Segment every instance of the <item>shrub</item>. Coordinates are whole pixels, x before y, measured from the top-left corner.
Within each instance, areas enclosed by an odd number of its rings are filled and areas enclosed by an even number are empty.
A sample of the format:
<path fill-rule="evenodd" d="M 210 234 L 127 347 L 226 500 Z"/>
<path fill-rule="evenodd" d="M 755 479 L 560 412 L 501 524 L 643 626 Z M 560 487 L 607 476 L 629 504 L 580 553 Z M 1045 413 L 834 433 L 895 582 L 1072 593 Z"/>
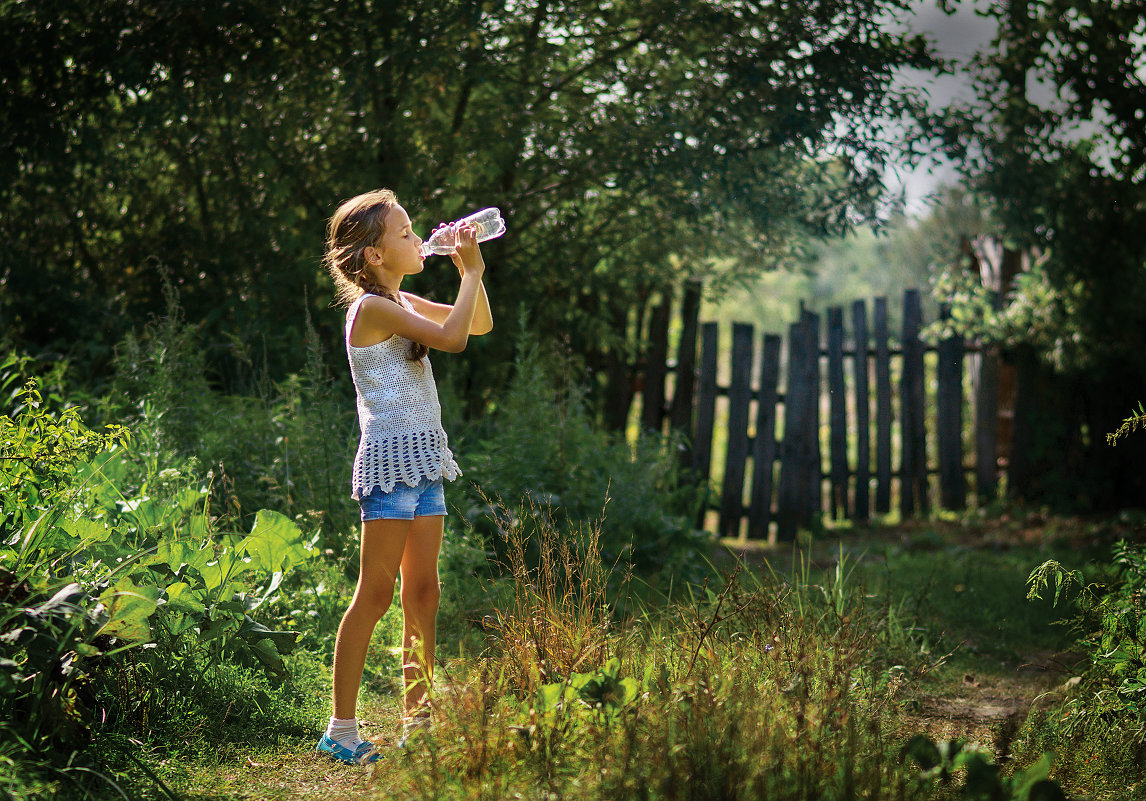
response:
<path fill-rule="evenodd" d="M 1077 645 L 1089 656 L 1089 667 L 1070 684 L 1061 702 L 1050 710 L 1030 737 L 1064 754 L 1097 754 L 1097 760 L 1084 765 L 1064 764 L 1063 771 L 1069 775 L 1098 780 L 1106 776 L 1132 776 L 1141 782 L 1146 751 L 1146 617 L 1142 600 L 1146 590 L 1146 547 L 1121 541 L 1114 546 L 1105 581 L 1087 583 L 1081 571 L 1069 569 L 1052 559 L 1033 569 L 1028 580 L 1030 599 L 1053 590 L 1055 603 L 1070 603 L 1077 611 L 1071 624 L 1077 635 Z"/>
<path fill-rule="evenodd" d="M 498 544 L 496 517 L 491 501 L 513 504 L 525 498 L 527 541 L 539 535 L 543 521 L 571 530 L 598 527 L 600 555 L 605 564 L 624 562 L 646 577 L 671 572 L 680 580 L 698 577 L 712 540 L 691 525 L 700 491 L 680 479 L 675 441 L 644 435 L 633 444 L 596 426 L 587 410 L 582 387 L 573 379 L 570 365 L 548 354 L 528 337 L 522 337 L 509 389 L 484 419 L 465 435 L 465 450 L 460 454 L 468 480 L 451 489 L 451 501 L 491 546 Z M 529 524 L 529 518 L 538 510 L 545 509 L 545 520 Z"/>

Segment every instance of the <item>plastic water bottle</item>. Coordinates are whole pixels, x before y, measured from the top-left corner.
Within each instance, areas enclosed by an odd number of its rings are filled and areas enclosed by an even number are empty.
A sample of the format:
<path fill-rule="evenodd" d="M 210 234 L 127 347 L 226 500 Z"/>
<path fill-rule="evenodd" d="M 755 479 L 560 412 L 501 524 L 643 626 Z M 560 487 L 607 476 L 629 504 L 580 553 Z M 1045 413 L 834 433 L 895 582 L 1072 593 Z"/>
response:
<path fill-rule="evenodd" d="M 447 255 L 456 251 L 456 230 L 464 224 L 473 224 L 476 229 L 476 240 L 480 243 L 500 236 L 506 232 L 506 225 L 498 208 L 492 207 L 480 210 L 435 231 L 421 246 L 421 252 L 424 258 L 432 254 Z"/>

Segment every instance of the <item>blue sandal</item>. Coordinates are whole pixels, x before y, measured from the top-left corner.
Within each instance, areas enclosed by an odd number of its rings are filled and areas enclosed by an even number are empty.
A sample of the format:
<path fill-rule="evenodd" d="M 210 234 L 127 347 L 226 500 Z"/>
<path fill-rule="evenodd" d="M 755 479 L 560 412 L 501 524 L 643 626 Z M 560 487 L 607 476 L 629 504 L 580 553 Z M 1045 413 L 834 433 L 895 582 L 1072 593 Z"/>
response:
<path fill-rule="evenodd" d="M 316 753 L 328 755 L 343 763 L 355 765 L 366 765 L 378 761 L 383 756 L 377 751 L 372 743 L 364 741 L 353 751 L 324 734 L 316 747 Z"/>

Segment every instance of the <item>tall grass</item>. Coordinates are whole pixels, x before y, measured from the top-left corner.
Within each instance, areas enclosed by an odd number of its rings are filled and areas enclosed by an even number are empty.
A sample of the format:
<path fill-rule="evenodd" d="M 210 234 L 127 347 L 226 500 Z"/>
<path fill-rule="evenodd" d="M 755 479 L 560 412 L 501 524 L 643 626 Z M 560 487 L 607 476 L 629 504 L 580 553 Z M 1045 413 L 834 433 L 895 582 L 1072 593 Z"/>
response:
<path fill-rule="evenodd" d="M 539 526 L 532 541 L 521 538 L 520 515 L 502 510 L 509 587 L 503 589 L 488 645 L 481 657 L 449 664 L 434 731 L 412 744 L 410 758 L 387 765 L 377 793 L 424 799 L 567 798 L 742 799 L 901 798 L 915 780 L 896 757 L 902 737 L 893 720 L 892 683 L 873 680 L 867 666 L 879 645 L 883 616 L 865 609 L 858 588 L 847 583 L 847 572 L 816 586 L 803 576 L 758 578 L 740 571 L 682 594 L 678 602 L 622 612 L 625 590 L 609 591 L 609 574 L 619 567 L 602 562 L 594 528 L 571 541 L 553 525 Z"/>

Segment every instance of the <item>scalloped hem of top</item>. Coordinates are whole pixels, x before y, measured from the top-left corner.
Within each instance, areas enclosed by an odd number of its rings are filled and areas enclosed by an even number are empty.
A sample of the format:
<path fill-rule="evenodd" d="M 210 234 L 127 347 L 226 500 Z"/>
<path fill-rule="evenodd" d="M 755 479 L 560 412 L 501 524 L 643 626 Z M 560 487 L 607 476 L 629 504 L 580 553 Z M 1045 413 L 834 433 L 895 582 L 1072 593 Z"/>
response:
<path fill-rule="evenodd" d="M 446 465 L 442 469 L 420 476 L 414 484 L 404 479 L 392 482 L 388 485 L 375 483 L 368 486 L 354 487 L 350 497 L 356 501 L 360 501 L 364 495 L 368 495 L 376 489 L 380 489 L 384 493 L 391 492 L 398 483 L 402 483 L 410 487 L 416 487 L 424 480 L 436 481 L 440 479 L 444 481 L 454 481 L 458 477 L 462 475 L 462 471 L 455 465 Z"/>

